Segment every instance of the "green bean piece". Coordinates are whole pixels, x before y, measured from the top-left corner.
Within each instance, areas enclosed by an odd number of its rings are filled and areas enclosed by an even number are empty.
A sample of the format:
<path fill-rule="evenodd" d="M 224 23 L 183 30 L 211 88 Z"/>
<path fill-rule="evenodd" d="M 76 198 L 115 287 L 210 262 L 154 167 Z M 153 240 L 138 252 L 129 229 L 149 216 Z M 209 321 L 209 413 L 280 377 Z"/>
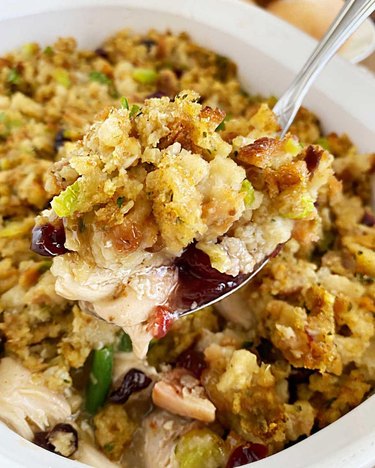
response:
<path fill-rule="evenodd" d="M 86 410 L 91 414 L 95 414 L 99 408 L 104 402 L 107 396 L 111 383 L 112 378 L 113 356 L 113 346 L 106 346 L 98 350 L 95 350 L 94 352 L 90 376 L 86 392 Z"/>

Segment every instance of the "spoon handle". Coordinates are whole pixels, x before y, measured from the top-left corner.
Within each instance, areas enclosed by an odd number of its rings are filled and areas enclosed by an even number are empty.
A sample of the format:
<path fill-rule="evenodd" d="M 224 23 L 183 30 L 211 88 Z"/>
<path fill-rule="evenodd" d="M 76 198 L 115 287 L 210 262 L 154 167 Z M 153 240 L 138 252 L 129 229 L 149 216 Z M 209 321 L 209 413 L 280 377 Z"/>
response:
<path fill-rule="evenodd" d="M 278 101 L 273 110 L 277 117 L 282 129 L 282 137 L 287 132 L 297 113 L 307 92 L 314 81 L 326 64 L 350 36 L 375 9 L 375 0 L 349 0 L 344 5 L 335 19 L 327 32 L 301 70 L 289 87 Z"/>

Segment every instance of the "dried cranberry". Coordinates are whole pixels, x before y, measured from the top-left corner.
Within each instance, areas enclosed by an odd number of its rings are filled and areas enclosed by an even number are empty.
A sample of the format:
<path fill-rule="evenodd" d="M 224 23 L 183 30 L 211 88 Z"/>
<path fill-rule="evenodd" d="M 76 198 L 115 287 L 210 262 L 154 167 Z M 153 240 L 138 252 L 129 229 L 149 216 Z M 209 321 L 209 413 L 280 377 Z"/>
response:
<path fill-rule="evenodd" d="M 226 468 L 232 468 L 241 466 L 250 463 L 257 461 L 264 458 L 268 456 L 268 450 L 266 446 L 259 444 L 254 444 L 250 443 L 236 447 L 229 457 Z"/>
<path fill-rule="evenodd" d="M 317 168 L 320 162 L 323 152 L 322 150 L 310 145 L 306 150 L 305 158 L 305 162 L 308 170 L 311 174 L 313 174 Z"/>
<path fill-rule="evenodd" d="M 50 432 L 46 431 L 34 433 L 34 437 L 33 442 L 37 445 L 49 451 L 54 452 L 55 447 L 50 443 L 49 444 L 48 437 L 49 433 Z"/>
<path fill-rule="evenodd" d="M 175 261 L 179 272 L 179 280 L 172 303 L 172 308 L 179 311 L 188 309 L 202 305 L 218 297 L 236 287 L 246 279 L 246 275 L 239 275 L 235 277 L 221 273 L 211 266 L 210 259 L 204 252 L 196 248 L 195 245 L 191 245 L 185 251 L 180 258 Z"/>
<path fill-rule="evenodd" d="M 104 49 L 100 47 L 96 49 L 95 48 L 95 53 L 96 55 L 105 59 L 109 58 L 108 57 L 108 52 Z"/>
<path fill-rule="evenodd" d="M 259 343 L 256 347 L 255 349 L 256 353 L 259 357 L 260 361 L 265 363 L 267 364 L 271 364 L 275 363 L 278 359 L 279 358 L 279 354 L 276 350 L 276 349 L 270 341 L 264 338 L 261 338 Z"/>
<path fill-rule="evenodd" d="M 120 386 L 116 389 L 111 392 L 109 396 L 109 401 L 118 404 L 122 404 L 126 402 L 132 394 L 140 391 L 144 389 L 149 386 L 152 380 L 141 371 L 137 369 L 130 369 L 125 375 Z"/>
<path fill-rule="evenodd" d="M 177 78 L 180 79 L 182 76 L 184 72 L 185 71 L 179 68 L 173 68 L 173 70 Z M 201 103 L 202 103 L 202 97 L 200 97 L 198 102 Z"/>
<path fill-rule="evenodd" d="M 41 432 L 37 432 L 34 436 L 33 442 L 39 446 L 45 449 L 62 456 L 66 457 L 70 457 L 78 448 L 78 434 L 75 428 L 69 424 L 63 423 L 59 423 L 51 431 Z M 64 439 L 61 444 L 61 448 L 59 448 L 59 444 L 57 442 L 60 434 L 72 434 L 68 441 Z"/>
<path fill-rule="evenodd" d="M 361 223 L 369 227 L 374 227 L 375 225 L 375 215 L 367 211 L 366 211 L 361 221 Z"/>
<path fill-rule="evenodd" d="M 65 230 L 61 220 L 54 224 L 48 223 L 44 225 L 35 226 L 32 231 L 32 235 L 31 250 L 40 255 L 51 257 L 61 255 L 69 251 L 65 247 Z"/>
<path fill-rule="evenodd" d="M 66 141 L 70 141 L 70 139 L 68 138 L 66 138 L 64 130 L 60 130 L 56 133 L 54 141 L 54 149 L 56 152 L 60 149 L 59 148 L 63 146 Z"/>
<path fill-rule="evenodd" d="M 148 52 L 152 49 L 152 47 L 156 46 L 158 44 L 153 39 L 147 38 L 143 38 L 140 43 L 145 46 Z"/>
<path fill-rule="evenodd" d="M 188 370 L 198 379 L 200 378 L 203 371 L 207 366 L 204 357 L 203 353 L 193 349 L 188 349 L 181 354 L 177 359 L 176 366 L 184 368 Z"/>
<path fill-rule="evenodd" d="M 155 338 L 159 339 L 165 336 L 171 327 L 173 323 L 175 318 L 175 314 L 171 312 L 169 308 L 165 306 L 157 306 L 153 314 L 149 319 L 148 330 Z"/>
<path fill-rule="evenodd" d="M 2 356 L 4 354 L 5 350 L 5 344 L 7 340 L 7 338 L 5 334 L 1 329 L 0 331 L 0 356 Z"/>
<path fill-rule="evenodd" d="M 159 99 L 168 95 L 161 91 L 157 91 L 151 94 L 147 95 L 145 99 L 157 98 Z"/>
<path fill-rule="evenodd" d="M 288 378 L 289 403 L 291 404 L 295 403 L 298 399 L 298 389 L 299 385 L 309 382 L 309 377 L 312 375 L 313 371 L 308 369 L 301 368 L 299 369 L 293 369 Z"/>

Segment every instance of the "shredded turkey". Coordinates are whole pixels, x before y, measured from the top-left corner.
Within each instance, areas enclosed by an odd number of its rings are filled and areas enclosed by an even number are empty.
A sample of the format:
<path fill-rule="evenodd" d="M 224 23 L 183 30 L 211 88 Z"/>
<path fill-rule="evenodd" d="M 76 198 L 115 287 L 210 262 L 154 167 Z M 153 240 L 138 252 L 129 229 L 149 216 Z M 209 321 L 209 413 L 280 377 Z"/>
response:
<path fill-rule="evenodd" d="M 176 369 L 165 375 L 163 380 L 156 383 L 152 392 L 152 399 L 154 404 L 174 414 L 199 420 L 207 423 L 215 421 L 215 416 L 216 408 L 207 397 L 203 387 L 201 387 L 198 380 L 194 378 L 191 374 L 182 369 Z"/>
<path fill-rule="evenodd" d="M 19 434 L 30 441 L 33 437 L 33 433 L 32 426 L 36 426 L 40 430 L 44 430 L 49 426 L 65 420 L 71 415 L 71 409 L 68 403 L 62 395 L 52 392 L 47 388 L 40 384 L 33 382 L 32 375 L 29 371 L 12 358 L 7 357 L 0 360 L 0 419 L 15 430 Z"/>

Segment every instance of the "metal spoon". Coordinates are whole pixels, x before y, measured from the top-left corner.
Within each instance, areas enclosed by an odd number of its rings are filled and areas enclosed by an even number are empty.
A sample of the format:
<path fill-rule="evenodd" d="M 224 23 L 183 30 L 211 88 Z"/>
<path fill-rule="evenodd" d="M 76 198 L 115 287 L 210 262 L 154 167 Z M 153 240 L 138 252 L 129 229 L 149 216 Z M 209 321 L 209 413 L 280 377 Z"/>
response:
<path fill-rule="evenodd" d="M 325 66 L 338 50 L 351 35 L 375 10 L 375 0 L 349 0 L 344 5 L 328 30 L 296 77 L 278 101 L 273 110 L 277 117 L 282 129 L 281 138 L 285 135 L 292 123 L 301 105 L 304 98 L 314 81 Z M 177 310 L 178 316 L 187 315 L 208 306 L 212 305 L 237 291 L 250 281 L 268 262 L 271 257 L 276 255 L 276 253 L 265 259 L 251 274 L 247 275 L 240 284 L 226 292 L 203 304 L 197 304 L 187 309 L 181 309 Z"/>

